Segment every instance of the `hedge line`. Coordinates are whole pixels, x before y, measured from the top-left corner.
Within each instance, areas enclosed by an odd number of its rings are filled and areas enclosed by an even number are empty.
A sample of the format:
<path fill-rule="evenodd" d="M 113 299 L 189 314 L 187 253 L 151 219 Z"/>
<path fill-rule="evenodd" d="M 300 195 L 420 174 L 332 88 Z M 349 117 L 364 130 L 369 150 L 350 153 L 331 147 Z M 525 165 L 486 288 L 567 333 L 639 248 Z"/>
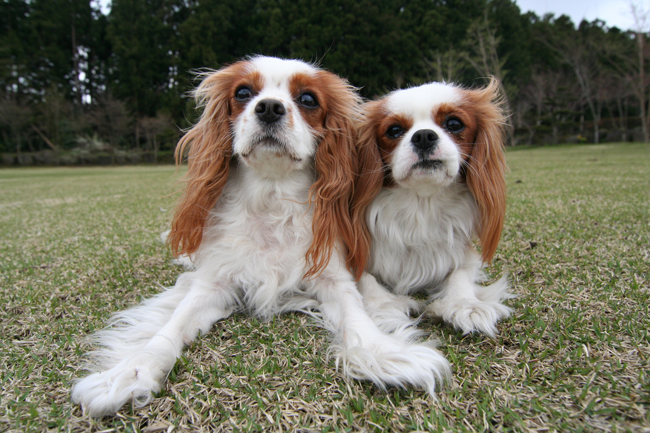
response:
<path fill-rule="evenodd" d="M 97 166 L 120 165 L 149 164 L 173 164 L 173 151 L 159 151 L 157 154 L 151 151 L 135 151 L 93 152 L 76 149 L 69 151 L 43 151 L 27 153 L 8 153 L 0 154 L 0 166 L 6 167 L 33 166 Z"/>

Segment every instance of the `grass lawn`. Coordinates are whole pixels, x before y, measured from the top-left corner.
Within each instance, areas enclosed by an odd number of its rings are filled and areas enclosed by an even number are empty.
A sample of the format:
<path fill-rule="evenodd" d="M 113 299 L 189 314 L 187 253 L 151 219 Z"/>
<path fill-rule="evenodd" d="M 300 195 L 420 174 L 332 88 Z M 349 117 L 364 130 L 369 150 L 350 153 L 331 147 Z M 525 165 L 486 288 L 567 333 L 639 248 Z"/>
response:
<path fill-rule="evenodd" d="M 102 327 L 111 313 L 133 305 L 175 281 L 180 270 L 169 264 L 170 252 L 159 242 L 159 233 L 168 227 L 174 200 L 170 194 L 179 173 L 172 167 L 0 169 L 0 431 L 234 431 L 494 431 L 650 431 L 650 144 L 609 144 L 510 150 L 509 199 L 505 232 L 495 260 L 488 270 L 495 277 L 507 273 L 519 298 L 508 301 L 515 314 L 499 324 L 500 334 L 495 340 L 481 335 L 464 336 L 445 325 L 425 320 L 420 324 L 428 337 L 442 340 L 441 350 L 453 364 L 454 383 L 433 400 L 419 390 L 378 389 L 367 383 L 345 380 L 325 357 L 329 335 L 303 314 L 287 314 L 267 323 L 239 314 L 217 324 L 183 353 L 160 394 L 150 406 L 135 410 L 126 405 L 117 416 L 96 420 L 85 417 L 68 396 L 72 378 L 80 376 L 85 336 Z"/>

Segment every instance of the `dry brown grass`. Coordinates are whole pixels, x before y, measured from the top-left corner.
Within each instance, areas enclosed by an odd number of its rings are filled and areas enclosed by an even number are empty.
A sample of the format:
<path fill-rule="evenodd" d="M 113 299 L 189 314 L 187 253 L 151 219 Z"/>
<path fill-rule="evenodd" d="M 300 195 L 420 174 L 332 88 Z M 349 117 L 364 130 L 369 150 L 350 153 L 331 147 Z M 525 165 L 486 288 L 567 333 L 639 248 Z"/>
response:
<path fill-rule="evenodd" d="M 508 302 L 516 312 L 499 326 L 501 334 L 494 340 L 478 335 L 464 336 L 444 325 L 425 321 L 420 326 L 443 341 L 441 349 L 453 364 L 455 383 L 434 401 L 420 391 L 391 389 L 386 393 L 366 383 L 344 380 L 325 357 L 329 335 L 303 314 L 288 314 L 265 323 L 240 314 L 221 322 L 183 353 L 161 394 L 147 407 L 135 410 L 127 406 L 116 416 L 92 421 L 69 398 L 70 380 L 79 376 L 84 337 L 100 327 L 111 313 L 124 308 L 172 283 L 179 270 L 168 264 L 170 256 L 157 237 L 168 226 L 172 199 L 167 195 L 177 174 L 172 167 L 84 169 L 32 169 L 0 171 L 0 379 L 0 431 L 373 431 L 595 431 L 650 431 L 649 325 L 650 283 L 650 145 L 627 144 L 529 149 L 509 152 L 509 202 L 505 234 L 490 272 L 496 277 L 507 272 L 519 297 Z"/>

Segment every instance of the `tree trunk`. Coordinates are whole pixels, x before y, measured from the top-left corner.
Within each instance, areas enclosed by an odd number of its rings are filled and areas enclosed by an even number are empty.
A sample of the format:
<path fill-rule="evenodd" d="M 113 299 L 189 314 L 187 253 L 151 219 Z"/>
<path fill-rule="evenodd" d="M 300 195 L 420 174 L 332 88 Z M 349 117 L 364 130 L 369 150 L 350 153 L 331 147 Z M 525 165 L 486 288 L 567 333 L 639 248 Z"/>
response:
<path fill-rule="evenodd" d="M 32 124 L 32 127 L 34 130 L 52 150 L 57 150 L 57 146 L 52 143 L 39 128 Z"/>
<path fill-rule="evenodd" d="M 639 94 L 639 101 L 641 113 L 641 119 L 644 142 L 650 142 L 650 134 L 648 129 L 648 125 L 650 122 L 650 117 L 646 111 L 646 89 L 644 65 L 644 33 L 640 31 L 636 31 L 636 36 L 638 48 L 639 66 L 639 85 L 640 89 Z"/>
<path fill-rule="evenodd" d="M 79 58 L 78 47 L 76 41 L 75 13 L 75 12 L 73 8 L 71 20 L 71 38 L 72 46 L 73 74 L 74 76 L 73 81 L 75 89 L 75 115 L 77 110 L 81 107 L 82 100 L 80 78 L 79 62 Z"/>
<path fill-rule="evenodd" d="M 580 135 L 584 136 L 584 123 L 585 118 L 584 117 L 584 113 L 582 113 L 580 114 L 579 131 Z"/>
<path fill-rule="evenodd" d="M 135 128 L 135 148 L 138 149 L 139 149 L 140 141 L 140 132 L 139 121 L 136 121 Z"/>
<path fill-rule="evenodd" d="M 616 97 L 616 107 L 618 111 L 618 118 L 617 127 L 618 127 L 622 137 L 622 141 L 625 142 L 627 141 L 627 115 L 626 104 L 623 100 L 623 98 L 619 96 L 620 97 Z"/>

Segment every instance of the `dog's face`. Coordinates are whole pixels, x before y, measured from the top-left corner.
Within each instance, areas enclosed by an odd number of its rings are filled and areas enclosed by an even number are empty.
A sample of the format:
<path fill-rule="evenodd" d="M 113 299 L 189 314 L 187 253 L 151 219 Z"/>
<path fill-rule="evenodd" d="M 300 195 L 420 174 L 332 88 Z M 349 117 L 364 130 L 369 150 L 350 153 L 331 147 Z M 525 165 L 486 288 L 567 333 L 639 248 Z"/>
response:
<path fill-rule="evenodd" d="M 400 187 L 415 191 L 419 195 L 431 195 L 441 188 L 457 183 L 465 183 L 476 200 L 480 213 L 479 237 L 483 246 L 483 257 L 486 262 L 492 257 L 500 236 L 505 210 L 505 159 L 503 151 L 503 129 L 505 119 L 498 100 L 498 83 L 494 80 L 484 89 L 469 90 L 443 83 L 432 83 L 391 93 L 380 100 L 367 103 L 364 108 L 365 118 L 360 133 L 360 148 L 364 155 L 364 171 L 375 185 L 377 192 L 380 187 Z"/>
<path fill-rule="evenodd" d="M 176 254 L 190 254 L 198 249 L 209 212 L 215 205 L 228 179 L 229 170 L 233 160 L 251 169 L 260 177 L 266 179 L 290 178 L 298 170 L 310 170 L 314 176 L 309 198 L 313 208 L 313 242 L 307 254 L 307 261 L 313 265 L 306 273 L 307 277 L 316 275 L 327 265 L 336 241 L 341 239 L 348 250 L 347 265 L 358 278 L 363 270 L 369 248 L 363 222 L 350 216 L 350 207 L 358 164 L 358 154 L 355 147 L 360 100 L 354 89 L 343 78 L 300 61 L 265 57 L 255 57 L 203 75 L 203 81 L 194 93 L 198 103 L 203 110 L 200 120 L 181 140 L 176 150 L 177 161 L 181 161 L 187 150 L 188 168 L 185 193 L 178 205 L 168 240 Z"/>
<path fill-rule="evenodd" d="M 268 176 L 284 176 L 294 170 L 305 167 L 315 154 L 317 144 L 324 135 L 324 126 L 329 104 L 327 88 L 322 81 L 323 71 L 319 71 L 309 65 L 299 61 L 264 57 L 256 58 L 245 64 L 240 78 L 232 82 L 230 92 L 231 117 L 233 138 L 232 145 L 233 152 L 243 163 L 252 167 L 262 174 Z"/>
<path fill-rule="evenodd" d="M 366 111 L 387 175 L 387 183 L 393 182 L 401 186 L 421 189 L 423 193 L 437 185 L 446 186 L 462 178 L 471 164 L 472 152 L 477 143 L 479 133 L 487 129 L 500 128 L 499 119 L 484 118 L 485 111 L 479 102 L 474 91 L 462 89 L 442 83 L 431 83 L 421 86 L 393 92 L 383 99 L 369 104 Z"/>
<path fill-rule="evenodd" d="M 459 173 L 461 164 L 469 154 L 466 143 L 470 142 L 466 137 L 473 134 L 475 126 L 472 116 L 462 104 L 460 94 L 453 88 L 436 82 L 428 85 L 396 92 L 390 95 L 384 102 L 387 115 L 383 116 L 377 130 L 377 140 L 392 178 L 397 183 L 405 186 L 416 187 L 421 184 L 437 184 L 446 185 L 454 181 Z"/>

